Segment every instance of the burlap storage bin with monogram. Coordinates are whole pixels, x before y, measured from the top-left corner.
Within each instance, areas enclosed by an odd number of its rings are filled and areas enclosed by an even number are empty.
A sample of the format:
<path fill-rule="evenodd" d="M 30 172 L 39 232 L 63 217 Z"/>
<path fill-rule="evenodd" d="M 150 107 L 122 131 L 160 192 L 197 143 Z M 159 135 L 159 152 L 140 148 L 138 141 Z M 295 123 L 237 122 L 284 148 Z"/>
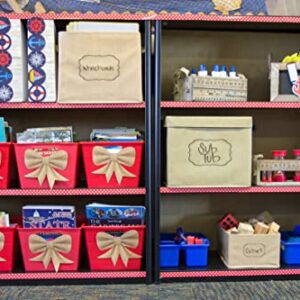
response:
<path fill-rule="evenodd" d="M 167 186 L 172 187 L 244 187 L 251 186 L 251 167 L 252 145 L 252 117 L 180 117 L 167 116 L 165 124 L 167 131 Z"/>
<path fill-rule="evenodd" d="M 227 267 L 232 269 L 255 268 L 280 268 L 280 233 L 266 234 L 256 234 L 252 235 L 242 234 L 231 234 L 219 227 L 219 252 L 222 260 Z"/>
<path fill-rule="evenodd" d="M 119 32 L 94 33 L 86 32 L 82 33 L 78 32 L 59 32 L 59 65 L 58 102 L 63 103 L 133 103 L 142 101 L 142 83 L 141 74 L 142 70 L 141 61 L 141 38 L 139 32 L 133 32 L 129 33 Z"/>

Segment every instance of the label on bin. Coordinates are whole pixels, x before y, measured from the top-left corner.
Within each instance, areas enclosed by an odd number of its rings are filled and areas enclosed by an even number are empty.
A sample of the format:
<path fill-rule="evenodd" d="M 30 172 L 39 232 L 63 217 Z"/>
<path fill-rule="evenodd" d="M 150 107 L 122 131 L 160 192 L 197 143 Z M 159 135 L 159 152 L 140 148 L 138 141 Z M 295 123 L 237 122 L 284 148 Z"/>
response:
<path fill-rule="evenodd" d="M 189 156 L 189 160 L 193 165 L 198 166 L 224 166 L 228 164 L 232 161 L 232 145 L 228 141 L 224 139 L 214 140 L 209 140 L 197 139 L 190 143 L 188 152 Z"/>
<path fill-rule="evenodd" d="M 245 244 L 243 248 L 243 252 L 244 256 L 249 257 L 261 257 L 265 255 L 266 253 L 265 245 L 260 243 L 248 243 L 250 244 Z"/>
<path fill-rule="evenodd" d="M 116 56 L 112 55 L 84 55 L 79 61 L 79 73 L 80 77 L 86 81 L 92 81 L 99 80 L 112 81 L 116 79 L 120 76 L 120 60 Z"/>

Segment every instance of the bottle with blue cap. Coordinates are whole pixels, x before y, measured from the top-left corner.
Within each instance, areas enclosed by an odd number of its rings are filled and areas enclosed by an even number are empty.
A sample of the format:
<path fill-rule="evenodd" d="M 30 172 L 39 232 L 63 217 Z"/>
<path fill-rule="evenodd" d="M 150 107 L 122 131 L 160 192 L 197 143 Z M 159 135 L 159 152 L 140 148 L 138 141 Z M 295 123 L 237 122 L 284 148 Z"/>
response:
<path fill-rule="evenodd" d="M 220 77 L 219 67 L 220 66 L 216 64 L 216 65 L 213 66 L 213 71 L 211 73 L 212 77 Z"/>
<path fill-rule="evenodd" d="M 236 70 L 235 66 L 231 65 L 233 66 L 230 66 L 230 70 L 229 75 L 230 78 L 238 78 L 236 71 Z"/>
<path fill-rule="evenodd" d="M 219 73 L 219 77 L 225 78 L 228 77 L 227 74 L 227 70 L 225 65 L 223 65 L 222 64 L 221 69 Z"/>
<path fill-rule="evenodd" d="M 205 64 L 201 64 L 199 67 L 198 76 L 201 77 L 206 77 L 208 76 L 208 72 Z"/>
<path fill-rule="evenodd" d="M 195 68 L 192 68 L 191 71 L 191 76 L 193 77 L 197 76 L 197 72 Z"/>

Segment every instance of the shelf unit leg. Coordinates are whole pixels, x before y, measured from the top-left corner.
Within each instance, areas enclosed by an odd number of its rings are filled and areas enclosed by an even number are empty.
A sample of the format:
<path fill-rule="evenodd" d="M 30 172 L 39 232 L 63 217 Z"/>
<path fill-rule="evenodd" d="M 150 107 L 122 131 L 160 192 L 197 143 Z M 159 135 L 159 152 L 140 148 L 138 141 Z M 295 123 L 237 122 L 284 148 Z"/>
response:
<path fill-rule="evenodd" d="M 161 174 L 161 110 L 160 106 L 161 98 L 161 65 L 160 61 L 161 41 L 161 21 L 155 20 L 155 64 L 154 68 L 155 72 L 154 105 L 154 169 L 154 198 L 154 249 L 154 282 L 159 284 L 160 280 L 160 196 Z"/>
<path fill-rule="evenodd" d="M 147 20 L 145 23 L 145 78 L 145 148 L 145 178 L 146 194 L 145 198 L 146 214 L 146 241 L 145 245 L 146 251 L 146 283 L 149 284 L 153 282 L 153 267 L 152 260 L 153 262 L 152 251 L 152 226 L 152 188 L 153 184 L 152 167 L 152 111 L 153 111 L 151 82 L 152 82 L 151 74 L 152 76 L 151 56 L 152 43 L 151 36 L 151 21 Z"/>

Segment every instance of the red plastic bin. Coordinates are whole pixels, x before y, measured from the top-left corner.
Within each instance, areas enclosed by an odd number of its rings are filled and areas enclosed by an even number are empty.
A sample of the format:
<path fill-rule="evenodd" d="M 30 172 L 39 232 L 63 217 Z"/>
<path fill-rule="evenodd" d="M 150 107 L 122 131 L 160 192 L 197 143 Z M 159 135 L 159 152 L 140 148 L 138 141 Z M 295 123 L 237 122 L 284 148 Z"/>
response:
<path fill-rule="evenodd" d="M 84 226 L 85 238 L 89 261 L 91 271 L 108 271 L 131 270 L 140 270 L 141 266 L 144 246 L 144 237 L 145 225 L 139 225 L 135 226 Z"/>
<path fill-rule="evenodd" d="M 27 272 L 41 272 L 78 271 L 80 253 L 81 237 L 81 228 L 46 228 L 36 229 L 18 228 L 19 237 L 25 270 Z M 56 264 L 56 268 L 54 267 L 54 263 Z M 49 258 L 47 263 L 47 257 Z"/>
<path fill-rule="evenodd" d="M 144 141 L 138 141 L 134 142 L 80 142 L 82 149 L 88 188 L 129 188 L 138 187 L 139 183 Z M 118 153 L 111 153 L 108 149 L 112 147 L 119 147 L 121 148 Z M 119 174 L 119 179 L 117 178 L 117 174 Z M 116 163 L 116 158 L 118 159 Z"/>
<path fill-rule="evenodd" d="M 12 150 L 11 143 L 0 143 L 0 189 L 7 189 L 9 186 L 10 170 L 11 150 Z"/>
<path fill-rule="evenodd" d="M 9 227 L 0 227 L 0 272 L 12 272 L 12 271 L 14 267 L 16 248 L 16 239 L 17 235 L 16 232 L 17 225 Z"/>
<path fill-rule="evenodd" d="M 79 143 L 37 143 L 35 144 L 14 144 L 21 188 L 25 189 L 32 188 L 38 189 L 61 188 L 71 189 L 75 187 L 77 182 L 77 177 L 79 154 Z"/>

